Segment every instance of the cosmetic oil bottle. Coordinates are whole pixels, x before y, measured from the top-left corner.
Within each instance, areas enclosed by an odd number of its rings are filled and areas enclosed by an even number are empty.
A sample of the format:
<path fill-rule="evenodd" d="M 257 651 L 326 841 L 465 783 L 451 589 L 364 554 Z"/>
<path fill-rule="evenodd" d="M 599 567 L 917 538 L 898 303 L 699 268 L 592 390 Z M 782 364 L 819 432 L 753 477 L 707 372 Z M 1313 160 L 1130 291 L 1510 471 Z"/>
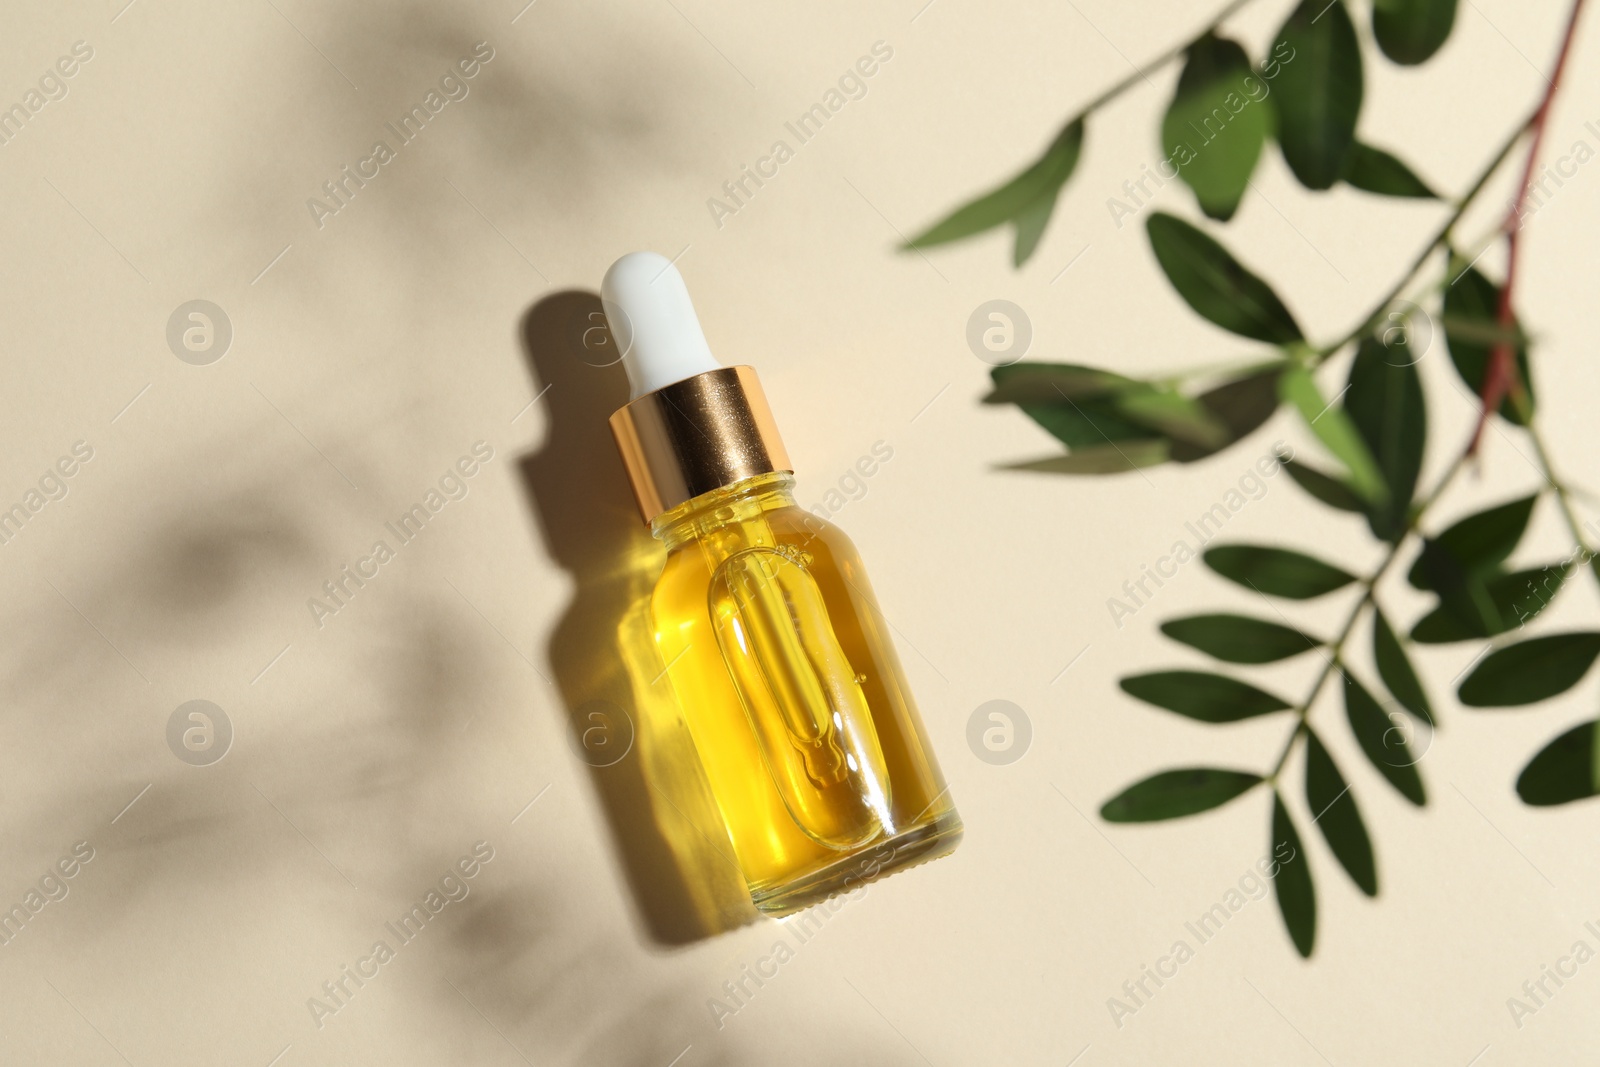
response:
<path fill-rule="evenodd" d="M 632 400 L 609 420 L 643 516 L 669 553 L 650 601 L 655 642 L 757 908 L 771 915 L 792 912 L 955 849 L 963 832 L 857 552 L 841 531 L 795 504 L 792 468 L 753 367 L 720 365 L 710 352 L 680 273 L 664 256 L 642 252 L 624 256 L 609 269 L 601 289 L 604 309 L 630 382 Z"/>

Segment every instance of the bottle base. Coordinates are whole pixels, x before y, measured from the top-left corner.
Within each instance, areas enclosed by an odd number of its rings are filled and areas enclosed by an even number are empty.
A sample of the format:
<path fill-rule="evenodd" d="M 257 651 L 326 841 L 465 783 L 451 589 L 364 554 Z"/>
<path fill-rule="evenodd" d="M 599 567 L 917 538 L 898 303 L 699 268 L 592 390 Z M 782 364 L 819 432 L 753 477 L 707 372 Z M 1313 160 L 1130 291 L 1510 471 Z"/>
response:
<path fill-rule="evenodd" d="M 950 854 L 963 838 L 963 825 L 956 811 L 952 809 L 932 821 L 854 853 L 794 880 L 762 889 L 752 889 L 752 902 L 760 912 L 770 917 L 779 917 L 803 910 L 839 894 L 851 892 L 890 875 Z"/>

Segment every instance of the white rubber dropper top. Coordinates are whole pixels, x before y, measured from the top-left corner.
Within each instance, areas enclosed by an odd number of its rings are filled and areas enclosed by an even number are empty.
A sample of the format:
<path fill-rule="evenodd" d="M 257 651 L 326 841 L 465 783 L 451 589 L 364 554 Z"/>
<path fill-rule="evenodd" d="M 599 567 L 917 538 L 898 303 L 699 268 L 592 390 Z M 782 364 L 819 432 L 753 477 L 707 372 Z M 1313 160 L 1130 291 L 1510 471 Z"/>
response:
<path fill-rule="evenodd" d="M 722 367 L 709 349 L 682 276 L 669 260 L 654 252 L 635 252 L 623 256 L 609 268 L 600 287 L 603 308 L 626 370 L 633 399 L 695 375 Z"/>

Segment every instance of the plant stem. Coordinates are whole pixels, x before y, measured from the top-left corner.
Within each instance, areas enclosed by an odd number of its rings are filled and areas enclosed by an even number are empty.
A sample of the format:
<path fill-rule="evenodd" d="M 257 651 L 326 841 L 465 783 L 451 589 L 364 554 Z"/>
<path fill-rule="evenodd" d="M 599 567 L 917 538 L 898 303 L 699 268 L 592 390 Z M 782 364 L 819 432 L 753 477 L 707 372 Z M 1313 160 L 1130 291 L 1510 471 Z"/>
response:
<path fill-rule="evenodd" d="M 1417 255 L 1408 269 L 1360 323 L 1335 342 L 1313 349 L 1313 366 L 1318 365 L 1354 341 L 1369 333 L 1381 320 L 1385 312 L 1405 291 L 1435 252 L 1449 242 L 1456 227 L 1522 137 L 1542 116 L 1548 104 L 1548 95 L 1544 102 L 1517 125 L 1463 195 L 1457 200 L 1450 216 Z M 1102 107 L 1183 54 L 1195 38 L 1191 38 L 1172 47 L 1093 98 L 1076 115 L 1081 118 Z M 1231 0 L 1209 20 L 1200 34 L 1213 33 L 1220 24 L 1249 4 L 1253 0 Z M 1171 376 L 1169 381 L 1176 383 L 1199 376 L 1199 372 L 1189 370 Z M 1575 6 L 1581 6 L 1584 0 L 1575 0 Z M 1261 364 L 1262 360 L 1254 360 L 1250 366 Z"/>
<path fill-rule="evenodd" d="M 1541 113 L 1536 109 L 1514 129 L 1487 165 L 1483 168 L 1467 191 L 1456 203 L 1455 209 L 1429 242 L 1421 250 L 1410 267 L 1375 306 L 1373 311 L 1353 329 L 1337 341 L 1315 350 L 1321 359 L 1325 359 L 1371 331 L 1381 320 L 1384 313 L 1395 300 L 1399 298 L 1435 252 L 1449 242 L 1457 226 L 1495 173 L 1508 157 L 1518 142 Z"/>
<path fill-rule="evenodd" d="M 1539 114 L 1537 109 L 1515 127 L 1469 188 L 1456 202 L 1455 209 L 1418 254 L 1411 265 L 1359 324 L 1337 340 L 1311 349 L 1312 366 L 1319 366 L 1352 342 L 1366 335 L 1380 323 L 1386 310 L 1402 296 L 1436 251 L 1450 242 L 1456 227 Z M 1210 365 L 1173 374 L 1162 380 L 1174 384 L 1213 373 L 1220 367 L 1231 376 L 1273 365 L 1273 359 L 1255 357 L 1246 363 Z M 1451 279 L 1447 270 L 1440 288 Z"/>
<path fill-rule="evenodd" d="M 1309 729 L 1308 717 L 1313 705 L 1341 660 L 1344 647 L 1350 638 L 1364 609 L 1375 601 L 1376 585 L 1394 564 L 1424 515 L 1438 500 L 1466 464 L 1470 453 L 1464 450 L 1445 472 L 1432 490 L 1412 513 L 1400 535 L 1391 544 L 1383 559 L 1371 575 L 1361 581 L 1365 592 L 1352 608 L 1341 630 L 1329 648 L 1326 660 L 1302 703 L 1295 708 L 1296 723 L 1266 780 L 1274 785 L 1293 750 L 1295 743 Z"/>
<path fill-rule="evenodd" d="M 1338 636 L 1330 647 L 1324 666 L 1317 676 L 1306 698 L 1296 709 L 1296 723 L 1266 780 L 1274 784 L 1287 761 L 1297 740 L 1308 728 L 1308 715 L 1311 707 L 1341 659 L 1343 647 L 1353 632 L 1361 613 L 1373 597 L 1373 587 L 1377 575 L 1363 581 L 1364 593 L 1352 610 Z M 1379 573 L 1387 568 L 1399 551 L 1400 544 L 1396 543 L 1380 567 Z"/>
<path fill-rule="evenodd" d="M 1585 0 L 1573 0 L 1554 69 L 1542 99 L 1531 121 L 1533 133 L 1520 184 L 1504 223 L 1508 255 L 1505 281 L 1499 293 L 1497 320 L 1502 334 L 1509 333 L 1514 323 L 1513 297 L 1518 269 L 1522 212 L 1530 189 L 1552 103 L 1558 91 L 1577 25 Z M 1482 405 L 1468 452 L 1475 454 L 1488 419 L 1509 392 L 1513 397 L 1526 392 L 1515 363 L 1513 345 L 1504 338 L 1494 344 L 1487 363 L 1481 389 Z"/>
<path fill-rule="evenodd" d="M 1586 562 L 1595 556 L 1580 524 L 1567 486 L 1555 475 L 1548 448 L 1532 416 L 1528 395 L 1515 365 L 1512 342 L 1501 339 L 1493 347 L 1482 386 L 1482 408 L 1467 447 L 1450 466 L 1427 498 L 1417 507 L 1375 571 L 1363 581 L 1364 593 L 1352 608 L 1305 700 L 1296 709 L 1297 721 L 1266 780 L 1275 786 L 1297 740 L 1309 729 L 1308 716 L 1315 701 L 1340 662 L 1344 647 L 1366 607 L 1374 602 L 1376 584 L 1394 563 L 1427 511 L 1476 452 L 1487 420 L 1508 394 L 1533 442 L 1541 472 L 1556 496 L 1569 530 Z M 1357 328 L 1335 344 L 1315 351 L 1323 360 L 1373 329 L 1389 305 L 1401 295 L 1437 249 L 1446 244 L 1466 212 L 1526 131 L 1533 131 L 1517 195 L 1501 228 L 1508 241 L 1508 267 L 1497 310 L 1498 326 L 1503 335 L 1514 330 L 1513 295 L 1518 261 L 1520 222 L 1552 103 L 1558 90 L 1584 0 L 1573 0 L 1553 75 L 1536 110 L 1516 128 L 1456 206 L 1455 210 L 1407 271 L 1371 313 Z M 1599 582 L 1600 568 L 1592 568 Z"/>
<path fill-rule="evenodd" d="M 1366 606 L 1374 600 L 1376 584 L 1391 567 L 1422 518 L 1464 466 L 1473 451 L 1473 443 L 1452 463 L 1428 497 L 1420 504 L 1375 571 L 1363 581 L 1365 592 L 1352 608 L 1305 700 L 1297 707 L 1297 722 L 1267 779 L 1275 783 L 1298 738 L 1306 731 L 1309 711 L 1339 662 L 1344 648 Z M 1337 342 L 1315 350 L 1321 362 L 1376 327 L 1386 309 L 1404 292 L 1437 249 L 1448 243 L 1457 225 L 1530 127 L 1540 120 L 1549 99 L 1517 126 L 1459 200 L 1450 216 L 1419 253 L 1412 264 L 1361 323 Z M 1561 500 L 1568 523 L 1580 545 L 1585 546 L 1564 488 L 1551 474 L 1547 455 L 1530 421 L 1529 425 L 1548 480 Z"/>
<path fill-rule="evenodd" d="M 1573 489 L 1556 476 L 1547 443 L 1534 418 L 1525 391 L 1517 391 L 1512 393 L 1512 400 L 1523 419 L 1524 426 L 1534 447 L 1541 474 L 1556 496 L 1563 518 L 1584 562 L 1591 562 L 1597 553 L 1586 537 L 1571 498 Z M 1591 567 L 1597 582 L 1600 582 L 1600 569 Z"/>
<path fill-rule="evenodd" d="M 1185 53 L 1194 40 L 1205 34 L 1214 32 L 1220 24 L 1254 0 L 1233 0 L 1218 11 L 1195 37 L 1187 38 L 1158 56 L 1142 67 L 1138 67 L 1129 75 L 1109 88 L 1093 99 L 1078 112 L 1078 117 L 1083 117 L 1105 105 L 1148 77 L 1148 74 L 1163 67 Z"/>

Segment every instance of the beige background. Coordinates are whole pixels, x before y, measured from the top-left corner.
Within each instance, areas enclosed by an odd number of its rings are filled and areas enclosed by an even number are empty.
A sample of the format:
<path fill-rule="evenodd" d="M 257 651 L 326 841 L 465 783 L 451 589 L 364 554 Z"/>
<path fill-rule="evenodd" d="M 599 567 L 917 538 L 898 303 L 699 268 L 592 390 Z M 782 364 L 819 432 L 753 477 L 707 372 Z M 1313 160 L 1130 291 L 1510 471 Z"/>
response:
<path fill-rule="evenodd" d="M 1195 29 L 1203 15 L 1171 3 L 719 5 L 700 0 L 319 4 L 296 0 L 8 3 L 0 40 L 0 103 L 14 103 L 79 39 L 94 57 L 0 154 L 5 325 L 0 501 L 14 504 L 80 439 L 94 456 L 0 553 L 7 631 L 0 740 L 1 900 L 8 908 L 79 840 L 96 856 L 0 955 L 0 1059 L 13 1064 L 407 1064 L 1544 1063 L 1585 1059 L 1600 998 L 1600 963 L 1588 965 L 1519 1030 L 1505 1002 L 1600 920 L 1593 805 L 1533 812 L 1515 799 L 1514 775 L 1537 746 L 1594 711 L 1594 683 L 1527 712 L 1465 713 L 1443 695 L 1475 650 L 1459 645 L 1421 656 L 1447 722 L 1422 759 L 1431 803 L 1415 811 L 1366 768 L 1329 705 L 1317 710 L 1375 836 L 1384 894 L 1366 901 L 1309 838 L 1322 916 L 1315 958 L 1294 956 L 1269 897 L 1245 908 L 1120 1029 L 1106 1004 L 1247 873 L 1266 843 L 1264 794 L 1192 821 L 1110 828 L 1093 811 L 1125 783 L 1176 763 L 1266 767 L 1282 740 L 1282 721 L 1208 729 L 1137 704 L 1115 688 L 1119 674 L 1198 660 L 1158 636 L 1159 618 L 1251 603 L 1194 564 L 1119 630 L 1105 605 L 1280 438 L 1311 448 L 1287 417 L 1206 464 L 1093 482 L 994 471 L 1053 448 L 1019 413 L 979 407 L 987 370 L 964 343 L 966 318 L 983 300 L 1012 299 L 1032 317 L 1032 355 L 1152 373 L 1249 350 L 1187 311 L 1160 279 L 1139 225 L 1113 226 L 1104 202 L 1157 156 L 1154 129 L 1175 74 L 1166 69 L 1092 121 L 1087 153 L 1034 262 L 1014 273 L 999 235 L 920 258 L 895 254 L 895 241 L 1032 156 L 1074 105 Z M 574 359 L 590 296 L 612 258 L 640 247 L 678 257 L 718 353 L 759 367 L 813 504 L 880 440 L 894 455 L 837 516 L 865 553 L 968 831 L 956 856 L 878 885 L 834 914 L 720 1030 L 707 1002 L 794 932 L 766 921 L 701 938 L 704 915 L 737 925 L 723 870 L 645 775 L 672 759 L 672 728 L 646 721 L 636 750 L 608 770 L 578 758 L 569 698 L 619 685 L 613 630 L 646 565 L 601 420 L 621 394 L 620 373 Z M 1543 85 L 1563 6 L 1479 0 L 1427 68 L 1371 70 L 1363 129 L 1444 189 L 1460 190 Z M 1444 209 L 1297 188 L 1274 153 L 1225 239 L 1273 280 L 1316 336 L 1342 332 L 1397 275 Z M 1522 310 L 1539 334 L 1545 425 L 1567 472 L 1595 470 L 1593 316 L 1600 171 L 1589 166 L 1540 211 L 1528 236 Z M 480 40 L 495 57 L 425 131 L 319 230 L 305 203 Z M 305 603 L 480 439 L 495 459 L 343 609 L 318 628 Z M 495 849 L 470 888 L 319 1028 L 306 1004 L 480 839 Z M 705 203 L 881 39 L 894 54 L 850 105 L 719 229 Z M 1362 568 L 1376 556 L 1358 521 L 1329 515 L 1280 478 L 1229 523 L 1229 538 L 1288 540 Z M 1456 514 L 1536 485 L 1524 439 L 1502 434 L 1442 507 Z M 1600 32 L 1590 20 L 1548 143 L 1600 140 Z M 175 759 L 164 734 L 174 708 L 197 697 L 223 707 L 236 733 L 226 758 L 202 769 Z M 968 716 L 990 699 L 1014 700 L 1032 720 L 1032 749 L 1010 767 L 981 763 L 965 743 Z M 226 357 L 206 367 L 181 363 L 164 341 L 172 310 L 196 297 L 221 305 L 235 332 Z M 1465 432 L 1472 412 L 1437 349 L 1422 361 L 1437 427 L 1430 470 Z M 1596 618 L 1594 583 L 1573 582 L 1541 630 Z M 1565 535 L 1545 508 L 1519 561 L 1565 555 Z M 1287 5 L 1258 3 L 1235 26 L 1258 49 Z M 1261 675 L 1297 693 L 1315 664 L 1297 660 Z M 1295 614 L 1324 629 L 1345 609 L 1337 596 Z M 1467 230 L 1488 228 L 1510 190 L 1502 180 Z M 1192 200 L 1173 183 L 1158 205 L 1193 218 Z M 652 824 L 689 843 L 675 867 Z M 1425 602 L 1396 589 L 1396 614 L 1411 622 Z"/>

